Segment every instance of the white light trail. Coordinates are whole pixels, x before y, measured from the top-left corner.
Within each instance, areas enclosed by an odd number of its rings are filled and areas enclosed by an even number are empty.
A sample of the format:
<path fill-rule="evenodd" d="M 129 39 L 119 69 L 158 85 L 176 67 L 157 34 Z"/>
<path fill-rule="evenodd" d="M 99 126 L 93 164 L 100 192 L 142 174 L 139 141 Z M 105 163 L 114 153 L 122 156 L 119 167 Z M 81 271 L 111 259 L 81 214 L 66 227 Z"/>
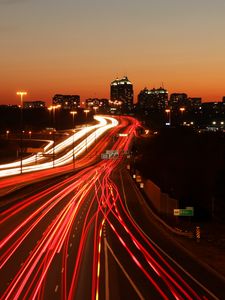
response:
<path fill-rule="evenodd" d="M 99 122 L 97 125 L 89 126 L 84 128 L 70 137 L 59 144 L 55 146 L 54 153 L 56 154 L 64 150 L 75 142 L 83 137 L 85 137 L 79 144 L 74 147 L 74 152 L 72 148 L 62 156 L 54 160 L 54 167 L 61 166 L 71 163 L 73 160 L 73 152 L 76 158 L 87 150 L 86 149 L 92 145 L 95 141 L 98 138 L 102 135 L 108 130 L 118 125 L 118 121 L 115 118 L 103 116 L 95 116 L 94 118 Z M 25 173 L 52 168 L 53 164 L 53 161 L 26 166 L 28 160 L 30 165 L 33 160 L 23 159 L 23 167 L 22 171 Z M 20 174 L 21 171 L 20 166 L 20 162 L 15 162 L 15 167 L 7 169 L 0 170 L 0 177 L 10 176 Z M 53 147 L 44 153 L 49 154 L 53 154 Z M 34 163 L 36 160 L 36 155 L 33 155 Z M 90 132 L 94 130 L 95 131 L 88 135 L 89 131 Z"/>

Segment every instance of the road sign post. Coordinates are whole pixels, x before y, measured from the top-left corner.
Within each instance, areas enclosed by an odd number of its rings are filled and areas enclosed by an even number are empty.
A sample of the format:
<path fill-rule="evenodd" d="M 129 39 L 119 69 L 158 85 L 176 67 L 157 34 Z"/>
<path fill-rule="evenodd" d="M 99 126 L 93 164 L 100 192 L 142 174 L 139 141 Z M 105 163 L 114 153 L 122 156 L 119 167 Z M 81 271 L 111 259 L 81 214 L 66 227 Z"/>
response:
<path fill-rule="evenodd" d="M 108 159 L 109 157 L 110 156 L 106 153 L 102 153 L 101 155 L 101 159 Z"/>
<path fill-rule="evenodd" d="M 194 216 L 194 209 L 191 207 L 187 207 L 189 208 L 181 209 L 174 209 L 174 216 L 185 216 L 189 217 Z"/>

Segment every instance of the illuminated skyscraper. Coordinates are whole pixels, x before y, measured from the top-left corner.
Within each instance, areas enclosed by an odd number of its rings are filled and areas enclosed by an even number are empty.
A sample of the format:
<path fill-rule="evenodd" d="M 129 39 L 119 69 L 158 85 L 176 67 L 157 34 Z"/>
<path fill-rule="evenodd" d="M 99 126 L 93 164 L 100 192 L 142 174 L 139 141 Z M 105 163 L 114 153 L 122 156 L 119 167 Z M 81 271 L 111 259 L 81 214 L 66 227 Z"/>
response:
<path fill-rule="evenodd" d="M 138 108 L 142 111 L 161 111 L 165 109 L 165 108 L 168 104 L 168 91 L 161 87 L 157 89 L 154 88 L 150 90 L 146 88 L 141 91 L 138 96 Z"/>
<path fill-rule="evenodd" d="M 112 102 L 116 102 L 120 104 L 121 106 L 121 110 L 124 112 L 131 112 L 133 108 L 133 86 L 126 76 L 125 76 L 121 79 L 117 79 L 111 82 L 110 89 L 110 97 Z"/>

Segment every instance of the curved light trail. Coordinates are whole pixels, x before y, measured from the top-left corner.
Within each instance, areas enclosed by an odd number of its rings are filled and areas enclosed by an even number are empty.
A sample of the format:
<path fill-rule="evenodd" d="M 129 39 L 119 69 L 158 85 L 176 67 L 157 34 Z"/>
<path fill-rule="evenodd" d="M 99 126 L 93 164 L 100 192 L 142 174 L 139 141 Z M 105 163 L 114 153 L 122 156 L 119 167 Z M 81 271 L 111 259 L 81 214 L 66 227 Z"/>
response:
<path fill-rule="evenodd" d="M 75 299 L 108 300 L 106 296 L 113 292 L 114 283 L 110 281 L 106 285 L 106 256 L 108 250 L 114 259 L 115 264 L 120 266 L 125 281 L 131 282 L 129 292 L 133 292 L 133 299 L 184 299 L 193 300 L 208 299 L 205 291 L 201 290 L 200 295 L 195 286 L 190 285 L 186 280 L 143 233 L 138 227 L 128 212 L 119 188 L 112 179 L 112 174 L 121 164 L 124 156 L 120 155 L 117 159 L 102 160 L 94 165 L 90 166 L 52 186 L 41 191 L 32 196 L 28 196 L 13 204 L 1 213 L 0 222 L 0 273 L 1 277 L 0 294 L 0 300 L 15 299 L 54 299 L 71 300 Z M 123 132 L 129 134 L 125 137 L 118 137 L 112 148 L 121 153 L 128 150 L 137 125 L 136 120 L 127 116 Z M 134 282 L 136 273 L 140 281 Z M 89 137 L 90 144 L 93 138 L 92 133 Z M 145 288 L 141 287 L 141 282 L 145 282 Z M 115 125 L 112 121 L 111 128 Z"/>
<path fill-rule="evenodd" d="M 99 124 L 87 127 L 84 128 L 67 139 L 54 147 L 54 154 L 58 153 L 73 145 L 73 143 L 84 137 L 86 138 L 79 143 L 79 144 L 65 154 L 60 157 L 48 162 L 36 164 L 36 159 L 36 155 L 23 160 L 22 165 L 23 165 L 22 172 L 25 173 L 41 170 L 52 168 L 54 163 L 54 167 L 66 165 L 73 161 L 73 154 L 77 157 L 86 151 L 86 149 L 92 145 L 97 139 L 107 131 L 112 128 L 119 124 L 116 119 L 110 117 L 96 116 L 95 117 Z M 0 170 L 0 177 L 12 176 L 13 175 L 20 174 L 21 170 L 20 165 L 20 161 L 14 163 L 0 166 L 4 170 Z M 53 154 L 53 149 L 51 146 L 51 149 L 45 152 L 45 154 Z M 10 169 L 4 169 L 5 165 L 8 168 L 10 165 Z M 35 164 L 28 166 L 26 165 L 31 163 L 35 163 Z M 38 158 L 37 156 L 37 160 L 43 160 L 43 158 Z M 88 135 L 91 131 L 92 133 Z M 49 144 L 47 147 L 49 148 Z"/>

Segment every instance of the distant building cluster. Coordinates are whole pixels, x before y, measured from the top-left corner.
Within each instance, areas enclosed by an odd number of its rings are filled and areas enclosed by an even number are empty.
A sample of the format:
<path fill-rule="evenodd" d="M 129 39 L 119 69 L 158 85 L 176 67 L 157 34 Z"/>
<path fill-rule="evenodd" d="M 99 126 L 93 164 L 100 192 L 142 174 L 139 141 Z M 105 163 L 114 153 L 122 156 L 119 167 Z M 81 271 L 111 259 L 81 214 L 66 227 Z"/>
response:
<path fill-rule="evenodd" d="M 71 95 L 59 94 L 55 94 L 52 99 L 52 107 L 56 106 L 65 111 L 70 111 L 86 109 L 90 110 L 93 113 L 112 114 L 116 115 L 123 114 L 135 115 L 142 119 L 146 119 L 159 124 L 174 125 L 180 124 L 188 126 L 196 124 L 210 130 L 225 129 L 224 125 L 225 119 L 225 96 L 223 96 L 221 102 L 208 102 L 202 103 L 201 97 L 190 97 L 185 93 L 178 93 L 174 92 L 169 95 L 168 91 L 162 86 L 150 89 L 146 87 L 137 93 L 137 102 L 134 101 L 134 94 L 133 85 L 126 75 L 124 77 L 114 79 L 109 85 L 109 99 L 101 98 L 90 98 L 80 101 L 80 95 L 75 94 Z M 23 101 L 23 109 L 47 109 L 45 102 L 40 100 L 38 101 Z"/>
<path fill-rule="evenodd" d="M 72 110 L 76 109 L 80 107 L 80 96 L 78 95 L 67 95 L 57 94 L 53 96 L 52 103 L 54 105 L 60 105 L 62 109 Z"/>
<path fill-rule="evenodd" d="M 110 100 L 106 99 L 90 98 L 88 99 L 86 99 L 85 104 L 86 108 L 90 109 L 95 111 L 95 113 L 109 113 L 109 101 Z"/>
<path fill-rule="evenodd" d="M 45 108 L 46 106 L 45 102 L 43 101 L 24 101 L 23 104 L 23 108 L 28 109 L 41 108 Z"/>

